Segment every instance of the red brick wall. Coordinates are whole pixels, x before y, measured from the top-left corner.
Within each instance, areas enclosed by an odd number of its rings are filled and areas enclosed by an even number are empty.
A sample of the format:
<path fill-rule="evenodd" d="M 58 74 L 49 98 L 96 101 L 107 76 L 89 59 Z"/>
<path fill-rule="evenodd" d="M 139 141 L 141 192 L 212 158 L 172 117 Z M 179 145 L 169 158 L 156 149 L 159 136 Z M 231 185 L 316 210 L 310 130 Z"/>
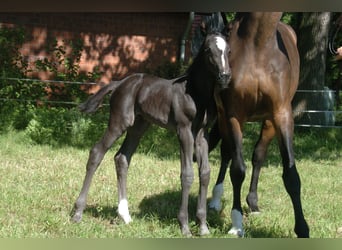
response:
<path fill-rule="evenodd" d="M 0 13 L 0 24 L 4 25 L 11 24 L 23 26 L 27 32 L 27 40 L 21 50 L 29 62 L 33 62 L 38 59 L 47 58 L 52 58 L 46 48 L 47 44 L 57 38 L 58 44 L 62 45 L 63 41 L 70 40 L 74 38 L 80 38 L 84 41 L 85 49 L 83 50 L 80 65 L 83 72 L 91 72 L 96 65 L 104 73 L 101 80 L 106 82 L 112 79 L 117 79 L 134 72 L 143 72 L 146 68 L 152 69 L 167 61 L 176 61 L 179 51 L 180 39 L 185 30 L 188 19 L 188 13 Z M 45 75 L 41 72 L 37 72 L 36 76 L 42 78 L 51 78 L 51 75 Z M 189 55 L 189 44 L 187 44 L 187 55 Z"/>

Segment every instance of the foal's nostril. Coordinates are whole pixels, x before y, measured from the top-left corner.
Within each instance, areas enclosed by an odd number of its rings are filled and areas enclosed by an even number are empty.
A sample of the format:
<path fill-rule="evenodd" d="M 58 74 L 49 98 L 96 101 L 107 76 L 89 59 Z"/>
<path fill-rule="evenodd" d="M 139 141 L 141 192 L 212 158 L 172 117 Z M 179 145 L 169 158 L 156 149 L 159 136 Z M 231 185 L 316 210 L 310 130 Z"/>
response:
<path fill-rule="evenodd" d="M 229 73 L 223 72 L 224 73 L 219 73 L 217 79 L 218 83 L 220 84 L 221 88 L 227 88 L 231 79 L 231 75 L 229 71 Z"/>
<path fill-rule="evenodd" d="M 226 73 L 219 73 L 218 78 L 218 80 L 222 81 L 226 81 L 229 80 L 230 76 L 230 74 Z"/>

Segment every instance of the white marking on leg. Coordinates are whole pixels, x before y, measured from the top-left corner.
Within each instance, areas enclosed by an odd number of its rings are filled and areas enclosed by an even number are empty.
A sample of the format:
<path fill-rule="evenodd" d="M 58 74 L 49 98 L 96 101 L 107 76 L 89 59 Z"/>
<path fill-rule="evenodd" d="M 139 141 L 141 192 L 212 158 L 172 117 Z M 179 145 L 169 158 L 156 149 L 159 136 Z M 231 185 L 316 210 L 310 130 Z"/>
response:
<path fill-rule="evenodd" d="M 130 223 L 132 221 L 131 217 L 129 213 L 128 205 L 128 201 L 125 199 L 121 199 L 123 200 L 120 200 L 118 207 L 118 213 L 122 219 L 123 219 L 126 224 Z"/>
<path fill-rule="evenodd" d="M 221 50 L 222 54 L 221 53 L 221 58 L 223 69 L 225 66 L 225 53 L 224 55 L 226 48 L 226 41 L 221 37 L 216 37 L 216 44 L 219 50 Z"/>
<path fill-rule="evenodd" d="M 232 227 L 229 231 L 228 233 L 234 235 L 239 236 L 237 237 L 242 237 L 244 236 L 244 232 L 242 223 L 243 221 L 243 217 L 241 213 L 238 210 L 234 209 L 231 212 Z"/>
<path fill-rule="evenodd" d="M 221 211 L 222 208 L 221 199 L 223 195 L 223 183 L 221 183 L 217 185 L 213 188 L 212 194 L 212 198 L 209 204 L 209 208 L 214 209 L 217 211 Z"/>

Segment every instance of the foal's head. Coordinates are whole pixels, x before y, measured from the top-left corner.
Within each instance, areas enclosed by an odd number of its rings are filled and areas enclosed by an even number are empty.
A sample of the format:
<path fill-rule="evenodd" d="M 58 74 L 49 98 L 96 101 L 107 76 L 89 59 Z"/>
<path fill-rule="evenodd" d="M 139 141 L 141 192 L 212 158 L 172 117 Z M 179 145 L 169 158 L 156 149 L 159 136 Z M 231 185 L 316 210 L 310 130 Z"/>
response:
<path fill-rule="evenodd" d="M 228 59 L 228 55 L 230 52 L 230 48 L 227 42 L 225 37 L 219 33 L 215 33 L 211 34 L 208 34 L 205 39 L 203 46 L 206 66 L 209 70 L 214 76 L 219 88 L 224 89 L 222 88 L 227 88 L 231 78 L 231 71 Z"/>

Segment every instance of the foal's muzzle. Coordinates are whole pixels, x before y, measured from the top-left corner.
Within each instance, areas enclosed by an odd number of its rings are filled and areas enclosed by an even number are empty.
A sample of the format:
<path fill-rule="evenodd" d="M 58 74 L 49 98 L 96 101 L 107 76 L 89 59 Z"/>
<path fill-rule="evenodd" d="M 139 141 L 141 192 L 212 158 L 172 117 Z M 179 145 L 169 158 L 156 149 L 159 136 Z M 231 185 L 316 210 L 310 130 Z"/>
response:
<path fill-rule="evenodd" d="M 222 73 L 220 72 L 217 77 L 217 81 L 219 85 L 219 86 L 221 89 L 228 88 L 229 83 L 231 79 L 231 74 L 229 71 L 228 73 L 224 72 Z"/>

